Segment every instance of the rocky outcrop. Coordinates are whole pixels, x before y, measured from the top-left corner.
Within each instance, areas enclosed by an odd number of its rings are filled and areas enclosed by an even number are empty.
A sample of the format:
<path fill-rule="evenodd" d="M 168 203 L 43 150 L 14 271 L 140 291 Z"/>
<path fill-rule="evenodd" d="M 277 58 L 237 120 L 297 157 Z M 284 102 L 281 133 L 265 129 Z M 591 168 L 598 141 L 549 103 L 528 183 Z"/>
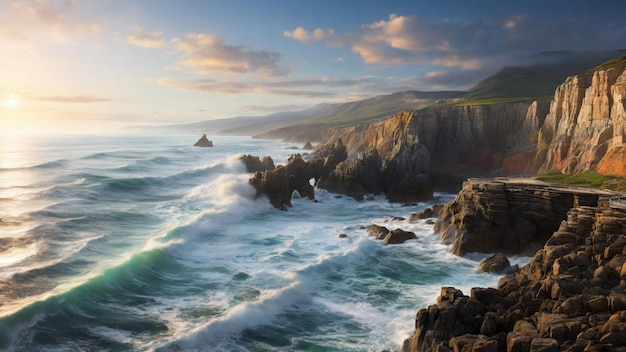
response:
<path fill-rule="evenodd" d="M 385 227 L 373 224 L 369 226 L 368 225 L 367 230 L 368 234 L 378 240 L 383 240 L 384 245 L 395 244 L 400 244 L 412 239 L 416 239 L 417 237 L 414 232 L 406 231 L 401 229 L 397 229 L 390 231 Z"/>
<path fill-rule="evenodd" d="M 331 170 L 325 178 L 321 179 L 317 186 L 332 192 L 345 194 L 353 197 L 357 199 L 361 199 L 368 194 L 380 194 L 381 190 L 381 175 L 382 161 L 376 149 L 372 148 L 365 153 L 352 160 L 347 160 L 337 165 L 335 169 Z"/>
<path fill-rule="evenodd" d="M 586 73 L 571 77 L 557 89 L 548 114 L 541 128 L 537 155 L 537 159 L 542 161 L 539 171 L 546 171 L 556 169 L 568 174 L 584 171 L 595 171 L 606 174 L 626 176 L 624 147 L 626 126 L 626 67 L 615 67 Z"/>
<path fill-rule="evenodd" d="M 471 252 L 516 254 L 531 251 L 541 246 L 552 234 L 566 217 L 569 209 L 579 206 L 597 206 L 600 195 L 613 195 L 608 191 L 602 191 L 585 188 L 561 186 L 530 179 L 471 179 L 465 182 L 456 198 L 444 206 L 435 225 L 435 232 L 439 233 L 443 242 L 452 245 L 453 254 L 462 255 Z"/>
<path fill-rule="evenodd" d="M 601 195 L 597 206 L 577 206 L 568 211 L 565 219 L 528 264 L 513 274 L 500 280 L 497 288 L 473 288 L 469 297 L 455 288 L 443 288 L 436 304 L 418 311 L 416 318 L 414 335 L 405 341 L 402 352 L 429 351 L 481 351 L 485 350 L 494 351 L 624 351 L 626 343 L 626 206 Z"/>
<path fill-rule="evenodd" d="M 274 207 L 284 210 L 291 205 L 291 199 L 295 190 L 300 196 L 314 199 L 314 187 L 309 183 L 312 178 L 317 182 L 324 179 L 341 162 L 345 160 L 347 156 L 345 147 L 339 139 L 336 143 L 328 144 L 317 150 L 312 160 L 305 162 L 300 154 L 292 154 L 284 166 L 280 165 L 274 168 L 273 160 L 268 157 L 261 158 L 250 156 L 244 156 L 240 158 L 249 172 L 256 171 L 255 175 L 248 181 L 256 190 L 256 198 L 266 196 Z"/>
<path fill-rule="evenodd" d="M 293 192 L 296 191 L 303 197 L 307 197 L 314 200 L 314 188 L 309 182 L 309 169 L 308 165 L 299 154 L 294 154 L 288 160 L 285 166 L 281 165 L 273 169 L 262 172 L 258 171 L 255 174 L 248 182 L 256 188 L 256 198 L 266 196 L 274 207 L 281 209 L 285 209 L 291 206 L 291 200 Z"/>
<path fill-rule="evenodd" d="M 245 166 L 247 172 L 261 172 L 269 170 L 272 170 L 276 167 L 272 158 L 268 156 L 264 156 L 262 159 L 256 156 L 248 155 L 242 155 L 239 159 Z"/>
<path fill-rule="evenodd" d="M 203 135 L 194 145 L 194 146 L 199 147 L 213 147 L 213 142 L 209 140 L 208 139 L 205 133 Z"/>

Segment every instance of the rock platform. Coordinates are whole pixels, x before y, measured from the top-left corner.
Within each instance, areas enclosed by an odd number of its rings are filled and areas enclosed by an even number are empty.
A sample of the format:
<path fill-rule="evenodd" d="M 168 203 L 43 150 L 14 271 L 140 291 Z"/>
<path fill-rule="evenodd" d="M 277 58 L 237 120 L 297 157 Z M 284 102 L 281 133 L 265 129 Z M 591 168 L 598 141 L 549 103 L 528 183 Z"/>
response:
<path fill-rule="evenodd" d="M 461 242 L 455 248 L 457 254 L 478 250 L 488 251 L 497 246 L 504 246 L 514 253 L 526 245 L 517 241 L 513 247 L 506 244 L 516 236 L 521 236 L 530 241 L 539 241 L 552 226 L 556 226 L 527 265 L 500 280 L 497 288 L 473 288 L 468 296 L 453 287 L 444 287 L 436 303 L 417 312 L 414 335 L 405 341 L 402 347 L 403 352 L 426 351 L 507 351 L 511 352 L 542 351 L 626 351 L 626 207 L 620 195 L 606 191 L 558 186 L 532 180 L 507 179 L 485 180 L 474 179 L 467 181 L 456 199 L 444 206 L 437 227 Z M 476 247 L 480 242 L 497 241 L 485 247 Z"/>

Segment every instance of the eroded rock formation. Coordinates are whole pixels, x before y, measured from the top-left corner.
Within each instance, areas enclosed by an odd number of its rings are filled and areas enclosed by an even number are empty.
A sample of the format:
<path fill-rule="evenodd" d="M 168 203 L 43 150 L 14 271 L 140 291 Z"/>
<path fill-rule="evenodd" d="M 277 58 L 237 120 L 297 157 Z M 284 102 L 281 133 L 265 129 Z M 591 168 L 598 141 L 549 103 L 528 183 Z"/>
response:
<path fill-rule="evenodd" d="M 325 145 L 315 153 L 313 160 L 304 161 L 299 153 L 290 156 L 286 164 L 275 167 L 271 158 L 265 157 L 261 159 L 251 156 L 244 156 L 240 158 L 247 168 L 249 172 L 256 171 L 255 175 L 248 181 L 256 190 L 256 197 L 266 196 L 274 207 L 284 209 L 291 206 L 292 193 L 296 191 L 303 197 L 314 199 L 314 188 L 310 183 L 311 178 L 317 181 L 325 178 L 341 162 L 345 160 L 347 156 L 345 147 L 339 139 L 336 143 Z"/>
<path fill-rule="evenodd" d="M 529 179 L 503 179 L 471 179 L 465 182 L 456 198 L 444 206 L 435 225 L 435 232 L 439 233 L 444 243 L 453 244 L 452 248 L 453 254 L 462 255 L 470 252 L 518 254 L 528 249 L 533 253 L 533 249 L 539 248 L 556 230 L 571 208 L 584 205 L 589 206 L 596 206 L 600 195 L 611 195 L 613 192 L 577 187 L 560 186 Z"/>
<path fill-rule="evenodd" d="M 245 166 L 247 172 L 261 172 L 269 170 L 273 170 L 275 167 L 274 161 L 271 157 L 267 156 L 260 158 L 256 156 L 248 155 L 242 155 L 239 159 Z"/>
<path fill-rule="evenodd" d="M 281 165 L 273 169 L 264 171 L 257 171 L 253 177 L 248 181 L 257 189 L 256 197 L 267 196 L 271 204 L 275 207 L 281 209 L 286 209 L 286 207 L 291 206 L 291 198 L 294 191 L 296 191 L 302 196 L 310 199 L 314 199 L 314 191 L 313 187 L 309 182 L 309 172 L 307 163 L 303 160 L 299 154 L 294 154 L 288 160 L 285 166 Z"/>

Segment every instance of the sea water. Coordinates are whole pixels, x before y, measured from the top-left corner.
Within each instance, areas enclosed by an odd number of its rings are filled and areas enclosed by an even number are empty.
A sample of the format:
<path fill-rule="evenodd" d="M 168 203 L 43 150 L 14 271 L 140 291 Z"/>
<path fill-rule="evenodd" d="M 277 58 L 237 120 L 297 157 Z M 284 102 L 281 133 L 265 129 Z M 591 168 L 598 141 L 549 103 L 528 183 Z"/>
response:
<path fill-rule="evenodd" d="M 241 137 L 212 137 L 214 148 L 193 148 L 197 135 L 93 135 L 42 137 L 3 137 L 0 141 L 0 350 L 18 351 L 376 351 L 397 349 L 413 331 L 415 311 L 434 302 L 441 286 L 454 286 L 467 291 L 474 286 L 496 285 L 497 276 L 476 271 L 480 256 L 461 258 L 449 254 L 449 246 L 441 244 L 429 220 L 413 222 L 399 218 L 451 199 L 453 195 L 437 194 L 434 202 L 406 205 L 387 202 L 382 195 L 362 202 L 316 189 L 316 201 L 293 199 L 293 207 L 284 212 L 271 207 L 266 198 L 254 199 L 255 190 L 247 183 L 251 176 L 237 159 L 241 154 L 270 155 L 278 165 L 294 152 L 292 144 Z M 400 245 L 385 246 L 367 235 L 364 227 L 374 224 L 416 232 L 417 238 Z"/>

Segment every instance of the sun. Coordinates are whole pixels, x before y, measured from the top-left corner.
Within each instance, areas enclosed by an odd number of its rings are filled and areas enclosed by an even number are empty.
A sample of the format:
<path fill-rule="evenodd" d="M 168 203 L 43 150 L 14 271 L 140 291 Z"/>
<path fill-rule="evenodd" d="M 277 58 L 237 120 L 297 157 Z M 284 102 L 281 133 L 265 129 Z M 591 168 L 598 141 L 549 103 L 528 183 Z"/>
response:
<path fill-rule="evenodd" d="M 5 101 L 5 106 L 8 108 L 13 108 L 17 107 L 18 103 L 19 102 L 15 99 L 9 99 Z"/>

